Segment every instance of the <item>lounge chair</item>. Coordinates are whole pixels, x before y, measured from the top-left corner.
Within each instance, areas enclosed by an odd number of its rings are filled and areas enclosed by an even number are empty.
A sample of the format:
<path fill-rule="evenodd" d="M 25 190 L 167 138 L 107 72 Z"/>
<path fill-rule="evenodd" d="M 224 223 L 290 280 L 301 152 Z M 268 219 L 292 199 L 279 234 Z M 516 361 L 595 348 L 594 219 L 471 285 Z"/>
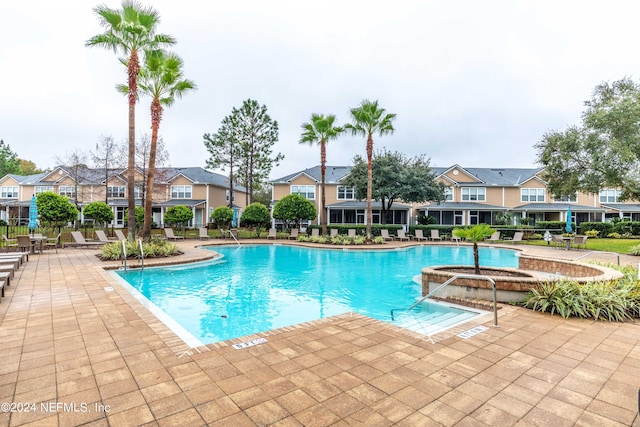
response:
<path fill-rule="evenodd" d="M 338 229 L 334 228 L 333 227 L 330 231 L 330 237 L 332 237 L 332 238 L 338 235 Z"/>
<path fill-rule="evenodd" d="M 401 241 L 409 241 L 410 239 L 407 235 L 406 237 L 405 231 L 401 229 L 400 228 L 397 232 L 396 240 L 397 239 Z"/>
<path fill-rule="evenodd" d="M 392 241 L 394 240 L 394 236 L 390 235 L 388 230 L 386 229 L 381 229 L 381 236 L 384 240 L 385 241 Z"/>
<path fill-rule="evenodd" d="M 19 252 L 17 251 L 12 253 L 6 254 L 0 254 L 0 262 L 2 262 L 8 260 L 13 260 L 18 259 L 19 263 L 19 264 L 23 264 L 29 261 L 29 252 Z"/>
<path fill-rule="evenodd" d="M 210 237 L 208 233 L 208 229 L 205 227 L 200 227 L 199 230 L 199 239 L 202 240 L 206 240 L 210 239 Z"/>
<path fill-rule="evenodd" d="M 505 242 L 513 243 L 522 242 L 524 234 L 523 232 L 518 231 L 517 233 L 516 231 L 511 239 L 505 239 Z"/>
<path fill-rule="evenodd" d="M 584 235 L 578 235 L 574 237 L 572 246 L 577 249 L 586 249 L 586 243 L 588 236 Z"/>
<path fill-rule="evenodd" d="M 501 240 L 500 235 L 500 231 L 495 231 L 490 237 L 485 240 L 488 242 L 494 243 Z"/>
<path fill-rule="evenodd" d="M 94 248 L 98 248 L 106 244 L 103 242 L 88 240 L 85 239 L 81 232 L 77 231 L 72 231 L 71 234 L 74 242 L 64 244 L 67 246 L 76 247 Z"/>
<path fill-rule="evenodd" d="M 297 240 L 298 238 L 299 233 L 299 229 L 295 228 L 293 230 L 292 228 L 289 237 L 290 240 Z"/>
<path fill-rule="evenodd" d="M 277 238 L 277 230 L 274 228 L 270 228 L 269 231 L 267 238 L 268 239 L 272 239 L 276 240 Z"/>
<path fill-rule="evenodd" d="M 109 243 L 111 242 L 104 231 L 102 230 L 95 230 L 95 233 L 98 238 L 98 241 L 105 243 Z"/>
<path fill-rule="evenodd" d="M 439 241 L 443 240 L 442 239 L 439 234 L 439 230 L 435 229 L 431 229 L 433 230 L 430 230 L 430 240 L 434 241 L 438 240 Z"/>
<path fill-rule="evenodd" d="M 166 238 L 170 240 L 181 240 L 185 238 L 182 236 L 176 236 L 174 233 L 172 228 L 165 228 L 164 231 Z"/>
<path fill-rule="evenodd" d="M 114 232 L 118 240 L 127 240 L 127 238 L 121 229 L 115 229 Z"/>
<path fill-rule="evenodd" d="M 319 237 L 319 231 L 321 231 L 317 228 L 313 228 L 311 231 L 311 237 Z"/>
<path fill-rule="evenodd" d="M 7 235 L 3 235 L 3 240 L 5 247 L 5 252 L 8 252 L 10 248 L 15 248 L 16 252 L 17 250 L 18 244 L 16 239 L 9 239 L 5 236 Z"/>
<path fill-rule="evenodd" d="M 354 229 L 348 229 L 348 237 L 353 238 L 357 237 L 356 236 L 356 230 Z"/>
<path fill-rule="evenodd" d="M 426 241 L 427 239 L 424 235 L 422 229 L 416 229 L 414 239 L 417 241 Z"/>

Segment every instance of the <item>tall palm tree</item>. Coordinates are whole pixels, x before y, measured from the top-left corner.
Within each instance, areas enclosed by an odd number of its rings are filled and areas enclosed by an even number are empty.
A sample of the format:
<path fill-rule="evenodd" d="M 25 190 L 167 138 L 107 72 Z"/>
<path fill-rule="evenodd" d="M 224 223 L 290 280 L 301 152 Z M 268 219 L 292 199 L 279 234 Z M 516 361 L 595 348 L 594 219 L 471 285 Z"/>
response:
<path fill-rule="evenodd" d="M 331 115 L 326 116 L 319 114 L 312 114 L 310 122 L 307 122 L 302 125 L 303 132 L 299 142 L 312 145 L 319 144 L 321 151 L 321 210 L 320 221 L 323 235 L 327 235 L 326 205 L 325 190 L 326 160 L 326 144 L 329 140 L 336 139 L 344 130 L 342 127 L 334 126 L 335 116 Z"/>
<path fill-rule="evenodd" d="M 135 235 L 135 117 L 135 106 L 137 99 L 137 81 L 140 69 L 139 53 L 146 50 L 167 47 L 176 43 L 175 39 L 168 35 L 156 34 L 156 27 L 160 20 L 159 13 L 150 7 L 144 7 L 138 2 L 134 0 L 123 0 L 121 10 L 109 8 L 103 5 L 97 7 L 93 10 L 98 16 L 101 26 L 105 27 L 105 32 L 89 39 L 85 45 L 90 47 L 97 46 L 112 50 L 125 56 L 121 62 L 127 65 L 128 85 L 129 124 L 128 143 L 128 167 L 127 171 L 128 189 L 128 236 L 131 240 Z"/>
<path fill-rule="evenodd" d="M 366 148 L 368 169 L 367 196 L 367 219 L 366 230 L 367 238 L 371 239 L 372 209 L 372 176 L 373 134 L 375 133 L 381 136 L 394 133 L 394 129 L 392 123 L 397 114 L 387 114 L 385 109 L 379 107 L 377 100 L 372 102 L 368 100 L 363 100 L 359 106 L 350 110 L 352 118 L 352 123 L 345 125 L 345 129 L 355 135 L 365 136 L 367 140 Z"/>
<path fill-rule="evenodd" d="M 148 52 L 145 56 L 145 66 L 141 68 L 138 80 L 140 92 L 152 98 L 150 109 L 152 126 L 151 141 L 149 153 L 149 162 L 147 170 L 147 189 L 144 202 L 144 214 L 143 235 L 144 239 L 150 239 L 151 234 L 152 204 L 158 134 L 164 108 L 172 105 L 176 98 L 181 98 L 185 93 L 196 89 L 196 84 L 192 81 L 184 78 L 182 59 L 177 55 L 160 50 Z M 129 90 L 126 85 L 119 85 L 120 91 L 128 94 Z"/>

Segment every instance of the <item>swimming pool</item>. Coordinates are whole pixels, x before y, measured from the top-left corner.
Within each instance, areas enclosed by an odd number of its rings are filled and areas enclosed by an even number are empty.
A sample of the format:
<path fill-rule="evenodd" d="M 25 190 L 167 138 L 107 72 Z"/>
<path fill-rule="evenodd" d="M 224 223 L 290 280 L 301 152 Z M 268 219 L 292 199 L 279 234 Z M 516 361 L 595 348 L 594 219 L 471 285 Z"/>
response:
<path fill-rule="evenodd" d="M 211 343 L 252 334 L 348 312 L 355 312 L 385 321 L 390 321 L 390 310 L 409 307 L 421 294 L 421 285 L 412 279 L 426 266 L 448 264 L 474 264 L 472 247 L 436 246 L 419 246 L 397 250 L 351 250 L 319 249 L 282 245 L 243 245 L 239 246 L 217 246 L 211 249 L 222 254 L 222 258 L 211 262 L 125 271 L 117 271 L 118 275 L 202 343 Z M 486 266 L 517 267 L 516 251 L 497 248 L 480 248 L 480 263 Z"/>

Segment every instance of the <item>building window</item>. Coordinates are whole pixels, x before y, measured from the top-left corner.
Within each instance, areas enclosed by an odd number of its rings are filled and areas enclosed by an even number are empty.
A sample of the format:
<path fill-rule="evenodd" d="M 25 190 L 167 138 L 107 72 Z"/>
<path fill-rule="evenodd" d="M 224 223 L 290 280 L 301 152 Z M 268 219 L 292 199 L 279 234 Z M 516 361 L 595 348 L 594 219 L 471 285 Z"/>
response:
<path fill-rule="evenodd" d="M 18 198 L 18 186 L 3 186 L 2 188 L 1 186 L 0 197 L 3 198 Z"/>
<path fill-rule="evenodd" d="M 311 185 L 292 185 L 291 188 L 291 194 L 299 194 L 307 199 L 312 200 L 316 199 L 315 198 L 315 186 Z"/>
<path fill-rule="evenodd" d="M 453 188 L 451 187 L 445 187 L 444 192 L 444 200 L 447 201 L 452 201 L 453 199 Z"/>
<path fill-rule="evenodd" d="M 228 190 L 226 190 L 225 193 L 225 199 L 228 203 L 229 201 L 230 195 L 230 191 Z M 235 202 L 235 192 L 233 192 L 232 197 L 232 202 Z"/>
<path fill-rule="evenodd" d="M 337 199 L 340 200 L 354 200 L 355 198 L 355 187 L 342 186 L 338 186 L 337 189 L 338 194 L 337 195 Z"/>
<path fill-rule="evenodd" d="M 125 198 L 125 186 L 108 186 L 107 189 L 107 197 L 110 198 Z"/>
<path fill-rule="evenodd" d="M 462 187 L 462 201 L 485 201 L 486 197 L 486 189 L 481 187 Z"/>
<path fill-rule="evenodd" d="M 577 203 L 577 195 L 571 195 L 573 196 L 568 196 L 554 197 L 554 202 Z"/>
<path fill-rule="evenodd" d="M 621 190 L 606 189 L 600 191 L 600 202 L 603 203 L 616 203 L 620 201 L 620 197 L 622 192 Z"/>
<path fill-rule="evenodd" d="M 59 186 L 59 193 L 61 196 L 65 196 L 71 198 L 75 197 L 76 191 L 75 186 Z"/>
<path fill-rule="evenodd" d="M 174 185 L 176 186 L 171 186 L 171 198 L 174 199 L 190 199 L 192 196 L 192 186 L 190 185 Z"/>
<path fill-rule="evenodd" d="M 53 186 L 35 186 L 35 191 L 34 189 L 35 195 L 37 195 L 44 192 L 53 192 Z"/>
<path fill-rule="evenodd" d="M 134 198 L 137 199 L 142 199 L 143 197 L 143 190 L 141 186 L 135 186 L 134 189 Z"/>
<path fill-rule="evenodd" d="M 521 188 L 521 202 L 545 202 L 545 189 L 541 188 Z"/>

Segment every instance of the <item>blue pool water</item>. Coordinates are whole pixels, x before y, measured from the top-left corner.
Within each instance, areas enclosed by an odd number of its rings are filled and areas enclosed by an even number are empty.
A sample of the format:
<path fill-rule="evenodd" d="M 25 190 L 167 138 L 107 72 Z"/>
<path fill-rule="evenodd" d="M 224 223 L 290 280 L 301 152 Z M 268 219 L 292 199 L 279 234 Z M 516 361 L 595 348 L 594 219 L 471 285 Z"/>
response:
<path fill-rule="evenodd" d="M 218 246 L 212 249 L 224 256 L 220 259 L 212 262 L 116 272 L 128 283 L 195 337 L 205 344 L 252 334 L 347 312 L 354 312 L 389 322 L 391 309 L 408 308 L 421 294 L 421 286 L 412 280 L 425 266 L 440 265 L 473 265 L 472 247 L 434 246 L 421 246 L 398 250 L 379 250 L 375 251 L 318 249 L 279 245 Z M 516 251 L 496 248 L 480 248 L 480 262 L 482 266 L 517 267 Z"/>

